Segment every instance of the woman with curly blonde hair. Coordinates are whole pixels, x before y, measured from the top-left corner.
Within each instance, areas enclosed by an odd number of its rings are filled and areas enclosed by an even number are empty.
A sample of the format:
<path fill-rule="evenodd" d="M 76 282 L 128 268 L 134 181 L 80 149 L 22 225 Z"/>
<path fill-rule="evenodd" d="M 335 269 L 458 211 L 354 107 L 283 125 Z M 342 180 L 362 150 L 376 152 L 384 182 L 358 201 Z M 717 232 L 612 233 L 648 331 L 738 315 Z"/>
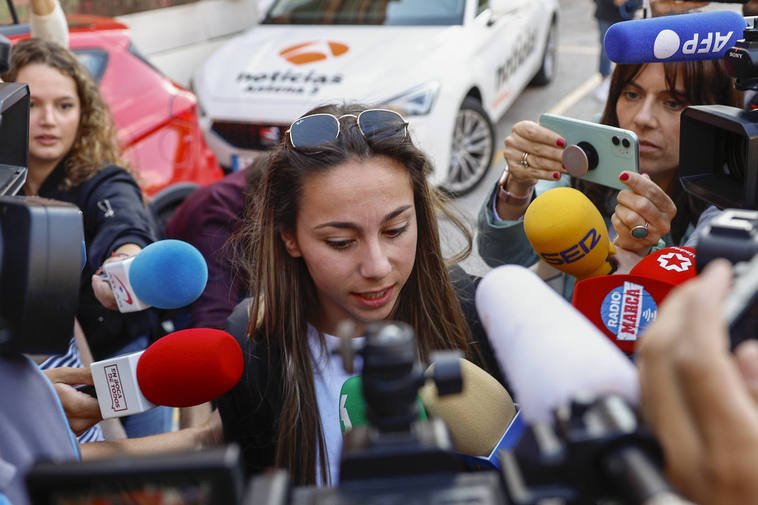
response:
<path fill-rule="evenodd" d="M 109 284 L 97 274 L 104 263 L 135 254 L 154 240 L 152 222 L 144 205 L 140 188 L 132 175 L 120 160 L 115 128 L 107 106 L 88 72 L 71 51 L 56 43 L 34 38 L 18 42 L 12 49 L 10 70 L 2 77 L 7 81 L 23 82 L 29 84 L 30 102 L 28 175 L 22 192 L 28 196 L 38 196 L 71 203 L 80 208 L 83 214 L 86 260 L 82 273 L 77 318 L 96 359 L 107 357 L 140 339 L 156 337 L 158 327 L 156 315 L 150 311 L 122 314 L 115 310 L 117 306 Z M 71 366 L 65 362 L 56 366 Z"/>

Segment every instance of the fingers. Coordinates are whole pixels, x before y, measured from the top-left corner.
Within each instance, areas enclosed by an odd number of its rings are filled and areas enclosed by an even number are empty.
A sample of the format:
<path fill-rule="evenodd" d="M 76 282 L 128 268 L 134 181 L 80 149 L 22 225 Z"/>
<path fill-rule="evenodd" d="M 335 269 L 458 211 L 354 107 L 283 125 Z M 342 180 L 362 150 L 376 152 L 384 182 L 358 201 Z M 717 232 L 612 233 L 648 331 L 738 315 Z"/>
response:
<path fill-rule="evenodd" d="M 657 243 L 659 239 L 670 231 L 671 222 L 676 214 L 676 206 L 668 195 L 655 183 L 645 175 L 623 172 L 622 177 L 627 176 L 623 182 L 631 189 L 620 191 L 617 196 L 617 206 L 611 220 L 618 237 L 614 244 L 639 253 L 645 251 Z M 647 235 L 639 238 L 632 236 L 632 230 L 636 227 L 646 225 Z"/>
<path fill-rule="evenodd" d="M 44 370 L 44 372 L 50 381 L 54 383 L 63 383 L 73 386 L 83 384 L 93 385 L 93 380 L 91 372 L 89 368 L 60 367 Z"/>
<path fill-rule="evenodd" d="M 520 181 L 529 181 L 532 185 L 539 179 L 552 180 L 556 179 L 555 175 L 566 171 L 562 167 L 561 158 L 565 142 L 558 134 L 531 121 L 521 121 L 514 126 L 511 133 L 505 140 L 504 156 L 508 164 L 512 177 Z M 522 167 L 521 162 L 525 152 L 527 156 L 528 167 Z"/>
<path fill-rule="evenodd" d="M 758 406 L 758 341 L 754 340 L 746 340 L 736 347 L 734 352 L 737 365 L 740 373 L 747 389 L 756 406 Z"/>
<path fill-rule="evenodd" d="M 105 307 L 112 310 L 117 310 L 118 306 L 109 283 L 97 274 L 92 276 L 91 284 L 96 298 Z"/>

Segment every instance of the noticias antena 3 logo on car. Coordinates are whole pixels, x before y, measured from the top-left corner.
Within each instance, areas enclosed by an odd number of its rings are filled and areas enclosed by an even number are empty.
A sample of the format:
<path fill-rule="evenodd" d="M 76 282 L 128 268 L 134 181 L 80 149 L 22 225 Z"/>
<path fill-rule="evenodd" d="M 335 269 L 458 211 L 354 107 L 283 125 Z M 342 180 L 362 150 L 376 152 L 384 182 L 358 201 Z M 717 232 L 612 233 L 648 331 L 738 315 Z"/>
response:
<path fill-rule="evenodd" d="M 696 54 L 712 53 L 716 54 L 722 51 L 734 33 L 730 31 L 723 35 L 719 32 L 710 32 L 701 37 L 702 34 L 694 33 L 692 38 L 685 41 L 683 45 L 679 36 L 674 30 L 666 29 L 659 32 L 654 42 L 653 53 L 656 58 L 662 60 L 667 59 L 675 55 L 679 50 L 681 45 L 681 53 L 689 55 Z"/>
<path fill-rule="evenodd" d="M 316 95 L 325 86 L 340 84 L 343 80 L 343 74 L 320 72 L 313 69 L 301 71 L 291 67 L 297 67 L 322 62 L 327 62 L 344 55 L 349 51 L 349 45 L 340 42 L 324 40 L 317 40 L 296 44 L 282 49 L 278 54 L 283 60 L 290 64 L 285 68 L 268 71 L 243 71 L 238 74 L 237 81 L 242 84 L 242 91 L 248 93 L 258 93 L 301 95 Z"/>

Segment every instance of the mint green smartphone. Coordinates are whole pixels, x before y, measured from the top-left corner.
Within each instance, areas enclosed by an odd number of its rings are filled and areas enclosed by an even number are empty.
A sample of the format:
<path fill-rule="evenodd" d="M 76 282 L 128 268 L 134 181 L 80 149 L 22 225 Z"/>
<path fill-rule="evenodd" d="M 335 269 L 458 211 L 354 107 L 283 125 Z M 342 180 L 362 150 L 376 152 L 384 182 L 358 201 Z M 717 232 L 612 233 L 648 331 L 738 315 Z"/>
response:
<path fill-rule="evenodd" d="M 627 171 L 639 173 L 639 139 L 633 131 L 553 114 L 546 113 L 541 115 L 539 123 L 543 126 L 561 135 L 568 142 L 563 155 L 563 164 L 572 176 L 591 182 L 618 189 L 628 188 L 619 179 L 620 172 Z"/>

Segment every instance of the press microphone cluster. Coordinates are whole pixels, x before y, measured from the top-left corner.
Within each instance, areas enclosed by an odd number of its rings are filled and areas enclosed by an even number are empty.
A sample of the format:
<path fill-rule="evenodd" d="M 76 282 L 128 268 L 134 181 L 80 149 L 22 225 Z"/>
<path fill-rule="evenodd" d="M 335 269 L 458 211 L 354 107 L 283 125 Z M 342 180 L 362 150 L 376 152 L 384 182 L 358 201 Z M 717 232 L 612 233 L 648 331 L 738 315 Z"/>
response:
<path fill-rule="evenodd" d="M 628 504 L 682 503 L 662 474 L 659 449 L 637 420 L 633 408 L 639 404 L 639 383 L 634 365 L 593 325 L 530 270 L 515 265 L 507 265 L 491 270 L 480 283 L 476 295 L 476 305 L 499 364 L 509 379 L 525 420 L 530 423 L 530 428 L 515 451 L 503 453 L 503 466 L 507 492 L 514 502 L 531 504 L 530 499 L 562 498 L 568 503 L 593 503 L 600 499 L 614 498 Z M 530 448 L 530 457 L 517 461 L 516 457 L 522 445 Z"/>
<path fill-rule="evenodd" d="M 137 414 L 159 405 L 173 407 L 186 407 L 201 404 L 216 398 L 230 389 L 240 380 L 244 366 L 242 351 L 234 337 L 221 330 L 201 328 L 176 331 L 159 339 L 145 350 L 92 363 L 90 368 L 103 419 Z"/>
<path fill-rule="evenodd" d="M 176 309 L 190 304 L 201 295 L 206 286 L 208 274 L 207 264 L 201 253 L 189 243 L 172 239 L 166 239 L 149 244 L 137 254 L 121 260 L 109 262 L 104 265 L 105 276 L 110 284 L 120 312 L 124 313 L 143 310 L 151 306 L 162 309 Z"/>

